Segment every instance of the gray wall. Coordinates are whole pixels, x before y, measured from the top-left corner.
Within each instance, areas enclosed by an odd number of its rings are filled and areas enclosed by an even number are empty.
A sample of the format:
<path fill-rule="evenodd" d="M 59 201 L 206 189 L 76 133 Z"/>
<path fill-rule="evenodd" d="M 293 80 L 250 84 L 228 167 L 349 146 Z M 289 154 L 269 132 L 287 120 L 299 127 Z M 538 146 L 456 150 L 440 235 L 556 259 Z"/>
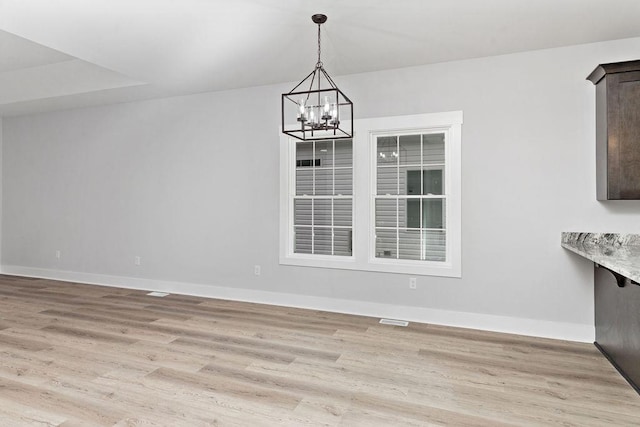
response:
<path fill-rule="evenodd" d="M 2 167 L 3 161 L 2 163 L 3 151 L 3 119 L 0 115 L 0 244 L 2 240 L 2 229 L 1 225 L 2 219 L 2 188 L 3 190 L 2 181 Z M 1 253 L 1 243 L 0 246 L 0 263 L 2 258 Z"/>
<path fill-rule="evenodd" d="M 640 38 L 349 76 L 335 79 L 355 103 L 356 118 L 458 110 L 464 110 L 462 176 L 462 279 L 419 277 L 417 290 L 409 290 L 407 275 L 284 266 L 278 264 L 279 137 L 278 130 L 280 93 L 289 89 L 289 84 L 4 119 L 2 174 L 2 270 L 70 271 L 322 297 L 330 301 L 352 301 L 354 305 L 372 303 L 568 323 L 586 326 L 593 325 L 593 290 L 590 264 L 560 248 L 560 233 L 567 230 L 640 232 L 640 202 L 599 202 L 595 201 L 594 148 L 594 87 L 584 79 L 598 63 L 636 59 Z M 253 265 L 262 265 L 262 274 L 255 277 Z M 141 266 L 134 265 L 134 256 L 141 256 Z"/>

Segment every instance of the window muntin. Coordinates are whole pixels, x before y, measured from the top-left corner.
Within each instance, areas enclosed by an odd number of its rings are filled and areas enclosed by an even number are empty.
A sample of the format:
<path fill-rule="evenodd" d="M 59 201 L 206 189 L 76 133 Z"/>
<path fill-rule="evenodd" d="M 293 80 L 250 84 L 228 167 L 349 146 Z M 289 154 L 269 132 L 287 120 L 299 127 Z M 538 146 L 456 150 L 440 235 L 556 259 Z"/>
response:
<path fill-rule="evenodd" d="M 374 209 L 374 258 L 442 262 L 446 262 L 446 219 L 447 197 L 444 179 L 446 175 L 445 148 L 445 132 L 422 132 L 421 133 L 382 135 L 375 136 L 375 187 L 373 199 Z"/>
<path fill-rule="evenodd" d="M 295 142 L 295 193 L 292 197 L 293 211 L 293 252 L 299 254 L 342 256 L 352 256 L 353 218 L 353 147 L 352 140 L 332 140 L 328 141 Z"/>

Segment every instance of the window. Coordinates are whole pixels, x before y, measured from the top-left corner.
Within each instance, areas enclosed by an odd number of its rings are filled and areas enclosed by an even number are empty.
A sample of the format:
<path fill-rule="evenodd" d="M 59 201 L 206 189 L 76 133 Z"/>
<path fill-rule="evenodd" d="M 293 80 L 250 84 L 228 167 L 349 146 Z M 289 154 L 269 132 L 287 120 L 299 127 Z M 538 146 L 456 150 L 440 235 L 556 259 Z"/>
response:
<path fill-rule="evenodd" d="M 442 113 L 354 120 L 354 139 L 350 140 L 299 142 L 282 134 L 281 140 L 281 205 L 280 264 L 456 277 L 461 277 L 460 164 L 462 112 Z"/>
<path fill-rule="evenodd" d="M 427 228 L 443 229 L 444 206 L 442 202 L 438 203 L 437 199 L 432 200 L 432 205 L 435 209 L 424 209 L 424 202 L 420 204 L 420 200 L 409 199 L 407 202 L 407 216 L 406 220 L 407 228 L 421 228 L 426 225 Z M 407 171 L 407 194 L 437 195 L 442 194 L 442 181 L 443 177 L 441 167 L 434 169 L 423 169 L 421 175 L 419 171 L 411 170 Z"/>
<path fill-rule="evenodd" d="M 293 252 L 297 254 L 313 254 L 337 256 L 351 256 L 352 252 L 353 170 L 352 140 L 334 140 L 336 141 L 295 142 L 295 194 L 292 194 L 293 209 L 294 241 Z"/>
<path fill-rule="evenodd" d="M 444 192 L 443 171 L 445 164 L 445 134 L 439 131 L 433 133 L 375 136 L 376 155 L 376 189 L 374 193 L 375 217 L 375 257 L 413 260 L 446 261 L 446 231 L 445 227 L 446 211 L 446 196 Z"/>

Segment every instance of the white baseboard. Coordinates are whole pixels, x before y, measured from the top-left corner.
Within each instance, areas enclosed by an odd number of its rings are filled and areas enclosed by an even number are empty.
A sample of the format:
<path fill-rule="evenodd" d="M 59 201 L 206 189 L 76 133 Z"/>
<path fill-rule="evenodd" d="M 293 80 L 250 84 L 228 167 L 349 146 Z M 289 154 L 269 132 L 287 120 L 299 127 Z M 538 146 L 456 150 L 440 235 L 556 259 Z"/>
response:
<path fill-rule="evenodd" d="M 8 265 L 1 265 L 2 274 L 33 277 L 132 289 L 156 291 L 205 297 L 327 311 L 382 318 L 400 319 L 409 321 L 531 336 L 592 343 L 595 338 L 595 327 L 591 325 L 502 316 L 407 306 L 401 306 L 361 301 L 340 299 L 219 286 L 116 276 Z"/>

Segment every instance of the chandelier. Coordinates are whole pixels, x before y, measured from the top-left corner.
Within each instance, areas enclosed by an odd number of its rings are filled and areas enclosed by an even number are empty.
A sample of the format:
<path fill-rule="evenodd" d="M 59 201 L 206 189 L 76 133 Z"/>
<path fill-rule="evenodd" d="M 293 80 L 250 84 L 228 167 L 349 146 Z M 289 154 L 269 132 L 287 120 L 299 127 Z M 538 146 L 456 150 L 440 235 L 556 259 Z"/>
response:
<path fill-rule="evenodd" d="M 311 17 L 313 22 L 318 25 L 318 59 L 313 71 L 309 74 L 289 92 L 282 94 L 282 132 L 303 141 L 352 138 L 353 134 L 353 104 L 336 85 L 324 68 L 321 59 L 321 25 L 327 21 L 327 16 L 323 14 L 316 14 Z"/>

